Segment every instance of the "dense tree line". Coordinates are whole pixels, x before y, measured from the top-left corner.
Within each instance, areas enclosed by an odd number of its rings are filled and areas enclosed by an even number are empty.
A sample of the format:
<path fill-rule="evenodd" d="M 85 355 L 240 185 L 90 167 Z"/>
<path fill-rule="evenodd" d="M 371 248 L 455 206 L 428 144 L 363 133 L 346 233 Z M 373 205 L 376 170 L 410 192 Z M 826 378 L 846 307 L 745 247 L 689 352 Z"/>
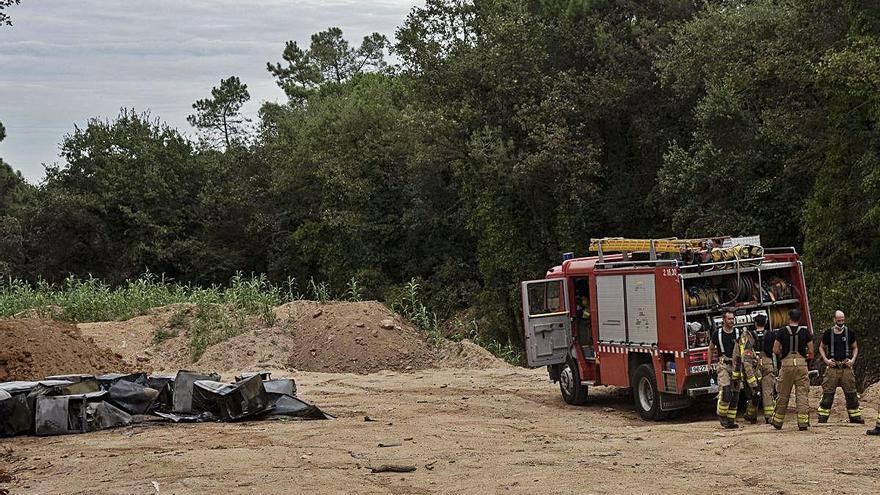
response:
<path fill-rule="evenodd" d="M 412 277 L 423 279 L 432 306 L 445 315 L 476 306 L 484 331 L 497 339 L 519 341 L 518 281 L 538 277 L 566 251 L 584 254 L 588 238 L 609 235 L 643 236 L 761 234 L 767 245 L 796 245 L 805 255 L 817 322 L 826 323 L 834 306 L 841 305 L 867 335 L 865 348 L 877 353 L 880 297 L 880 165 L 880 5 L 870 0 L 639 1 L 623 0 L 431 0 L 413 9 L 397 31 L 395 46 L 377 32 L 352 46 L 337 27 L 313 35 L 308 49 L 290 41 L 266 67 L 290 101 L 265 104 L 252 120 L 239 112 L 249 97 L 246 86 L 233 75 L 196 103 L 190 122 L 204 132 L 196 143 L 148 115 L 126 110 L 113 120 L 92 120 L 63 138 L 61 167 L 49 167 L 41 185 L 29 186 L 5 164 L 0 167 L 0 269 L 10 276 L 56 281 L 70 273 L 120 281 L 148 270 L 193 283 L 223 283 L 234 271 L 265 273 L 273 279 L 322 280 L 340 293 L 353 276 L 376 297 L 386 297 Z M 388 65 L 388 50 L 400 64 Z"/>

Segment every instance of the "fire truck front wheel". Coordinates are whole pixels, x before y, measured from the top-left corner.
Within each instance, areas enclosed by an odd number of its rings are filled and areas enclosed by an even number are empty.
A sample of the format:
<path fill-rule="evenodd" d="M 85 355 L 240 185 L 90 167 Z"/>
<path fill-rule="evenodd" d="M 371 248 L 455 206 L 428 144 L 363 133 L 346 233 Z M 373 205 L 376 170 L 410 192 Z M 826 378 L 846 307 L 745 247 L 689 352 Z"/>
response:
<path fill-rule="evenodd" d="M 635 406 L 642 418 L 648 420 L 661 420 L 666 418 L 667 414 L 660 410 L 660 398 L 654 371 L 652 366 L 648 364 L 642 364 L 636 368 L 635 372 L 632 379 L 632 386 Z"/>
<path fill-rule="evenodd" d="M 570 356 L 565 363 L 561 365 L 559 376 L 560 391 L 566 403 L 574 405 L 581 405 L 586 403 L 588 391 L 586 385 L 581 384 L 580 374 L 577 364 Z"/>

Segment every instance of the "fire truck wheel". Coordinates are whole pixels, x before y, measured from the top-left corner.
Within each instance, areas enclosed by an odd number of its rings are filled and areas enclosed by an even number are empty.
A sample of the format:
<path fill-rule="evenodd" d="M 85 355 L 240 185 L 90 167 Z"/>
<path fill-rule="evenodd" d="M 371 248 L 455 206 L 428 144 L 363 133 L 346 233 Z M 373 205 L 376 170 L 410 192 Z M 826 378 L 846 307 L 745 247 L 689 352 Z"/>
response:
<path fill-rule="evenodd" d="M 581 384 L 580 376 L 577 364 L 570 356 L 566 362 L 561 366 L 559 378 L 560 391 L 566 403 L 574 405 L 581 405 L 586 403 L 588 391 L 586 386 Z"/>
<path fill-rule="evenodd" d="M 641 417 L 647 420 L 661 420 L 666 418 L 667 414 L 660 410 L 660 399 L 654 371 L 652 366 L 648 364 L 642 364 L 636 368 L 632 381 L 632 386 L 635 406 Z"/>

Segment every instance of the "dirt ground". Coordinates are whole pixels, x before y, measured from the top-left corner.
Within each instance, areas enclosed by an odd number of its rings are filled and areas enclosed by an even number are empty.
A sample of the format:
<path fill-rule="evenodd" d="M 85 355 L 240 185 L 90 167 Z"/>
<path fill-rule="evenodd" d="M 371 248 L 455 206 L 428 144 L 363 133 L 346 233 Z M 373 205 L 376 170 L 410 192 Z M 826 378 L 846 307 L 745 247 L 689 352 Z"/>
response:
<path fill-rule="evenodd" d="M 407 373 L 385 371 L 368 375 L 295 372 L 301 396 L 339 418 L 328 421 L 247 422 L 231 424 L 145 425 L 64 437 L 18 437 L 0 441 L 0 464 L 14 479 L 1 486 L 13 493 L 189 494 L 194 493 L 368 493 L 372 494 L 495 493 L 707 493 L 840 494 L 877 493 L 876 481 L 880 473 L 880 439 L 864 436 L 865 426 L 851 426 L 837 413 L 829 425 L 815 425 L 808 433 L 799 432 L 789 421 L 780 433 L 765 425 L 750 425 L 733 432 L 719 430 L 710 406 L 692 410 L 676 421 L 659 423 L 641 421 L 620 389 L 593 389 L 589 406 L 567 406 L 543 371 L 510 368 L 478 370 L 423 370 Z M 384 464 L 415 465 L 411 473 L 371 473 L 369 468 Z M 872 426 L 876 404 L 865 404 L 864 414 Z"/>
<path fill-rule="evenodd" d="M 747 425 L 739 431 L 721 431 L 710 403 L 691 409 L 674 421 L 659 423 L 641 421 L 624 390 L 599 387 L 591 391 L 588 406 L 567 406 L 544 371 L 511 367 L 468 341 L 431 346 L 416 329 L 377 303 L 297 303 L 276 308 L 277 321 L 271 326 L 258 325 L 224 343 L 210 347 L 196 364 L 189 361 L 184 333 L 156 345 L 152 339 L 157 329 L 167 329 L 172 315 L 186 307 L 165 307 L 128 321 L 67 325 L 32 318 L 5 323 L 4 341 L 15 345 L 0 348 L 0 366 L 8 376 L 37 379 L 50 373 L 108 371 L 114 366 L 164 372 L 183 368 L 221 372 L 225 380 L 242 371 L 271 370 L 275 378 L 295 377 L 300 397 L 338 418 L 330 421 L 266 421 L 177 425 L 150 423 L 80 435 L 0 439 L 0 494 L 62 494 L 367 493 L 371 494 L 496 493 L 705 493 L 842 494 L 875 493 L 880 467 L 880 439 L 864 436 L 866 427 L 846 424 L 844 398 L 839 392 L 829 425 L 816 425 L 806 434 L 795 429 L 793 411 L 783 432 L 766 425 Z M 864 416 L 872 427 L 880 394 L 880 384 L 862 393 Z M 416 471 L 405 473 L 372 473 L 370 469 L 384 465 L 411 465 Z M 813 386 L 810 405 L 814 410 L 822 390 Z"/>
<path fill-rule="evenodd" d="M 49 375 L 75 373 L 86 373 L 93 374 L 114 371 L 126 371 L 130 367 L 119 354 L 100 347 L 91 339 L 82 335 L 76 326 L 47 319 L 33 318 L 0 320 L 0 381 L 36 378 L 41 379 Z"/>

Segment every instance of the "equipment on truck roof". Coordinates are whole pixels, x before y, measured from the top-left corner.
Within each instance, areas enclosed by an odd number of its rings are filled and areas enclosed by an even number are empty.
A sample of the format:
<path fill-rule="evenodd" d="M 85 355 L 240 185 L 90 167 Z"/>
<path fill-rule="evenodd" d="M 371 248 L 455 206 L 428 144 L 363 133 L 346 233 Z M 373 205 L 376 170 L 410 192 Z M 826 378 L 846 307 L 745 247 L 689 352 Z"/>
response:
<path fill-rule="evenodd" d="M 647 252 L 653 250 L 656 252 L 671 253 L 676 253 L 684 250 L 697 249 L 707 249 L 715 246 L 714 240 L 710 239 L 640 239 L 619 238 L 611 238 L 591 239 L 588 251 L 595 252 L 632 251 L 642 251 Z"/>

